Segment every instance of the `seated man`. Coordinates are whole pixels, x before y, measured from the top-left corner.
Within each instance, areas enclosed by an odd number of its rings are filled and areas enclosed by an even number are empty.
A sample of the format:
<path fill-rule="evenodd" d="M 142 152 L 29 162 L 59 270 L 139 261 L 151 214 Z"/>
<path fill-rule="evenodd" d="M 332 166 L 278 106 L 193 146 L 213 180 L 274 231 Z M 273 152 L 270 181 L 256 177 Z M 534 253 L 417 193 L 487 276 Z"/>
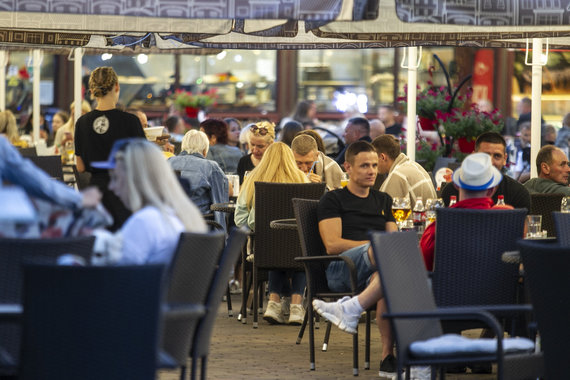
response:
<path fill-rule="evenodd" d="M 503 208 L 512 209 L 512 206 L 495 206 L 492 196 L 503 179 L 502 175 L 497 168 L 492 165 L 490 156 L 485 153 L 473 153 L 465 158 L 460 168 L 455 171 L 453 175 L 453 182 L 459 189 L 459 201 L 451 208 L 480 209 Z M 420 245 L 427 270 L 432 272 L 434 255 L 436 222 L 432 222 L 425 230 L 420 241 Z"/>
<path fill-rule="evenodd" d="M 538 174 L 538 178 L 529 179 L 523 186 L 531 193 L 548 193 L 563 194 L 570 197 L 570 187 L 568 187 L 568 182 L 570 171 L 568 159 L 562 150 L 552 145 L 545 145 L 538 153 L 536 160 Z"/>
<path fill-rule="evenodd" d="M 412 207 L 415 203 L 418 196 L 422 197 L 424 201 L 431 198 L 437 198 L 433 183 L 429 175 L 421 165 L 409 159 L 405 154 L 401 152 L 399 140 L 390 134 L 386 134 L 376 138 L 372 143 L 378 154 L 379 159 L 378 166 L 378 170 L 379 174 L 387 174 L 386 178 L 380 187 L 380 191 L 388 193 L 392 197 L 404 197 L 409 196 Z"/>
<path fill-rule="evenodd" d="M 357 267 L 358 285 L 362 289 L 369 279 L 379 288 L 379 282 L 367 234 L 370 229 L 390 232 L 398 230 L 391 212 L 392 200 L 388 194 L 371 189 L 377 175 L 378 156 L 373 146 L 365 141 L 358 141 L 351 144 L 346 151 L 345 169 L 349 175 L 349 181 L 346 187 L 328 192 L 321 198 L 318 208 L 319 231 L 327 253 L 331 255 L 342 255 L 350 257 Z M 381 297 L 373 299 L 369 296 L 376 294 L 371 291 L 365 291 L 360 295 L 351 299 L 346 297 L 335 303 L 327 303 L 315 299 L 313 304 L 316 311 L 344 331 L 354 334 L 361 314 L 367 308 L 376 303 L 378 316 L 385 310 L 385 303 Z M 382 360 L 380 366 L 381 375 L 393 376 L 397 367 L 393 349 L 393 340 L 389 322 L 381 318 L 377 318 L 382 341 Z M 350 290 L 350 279 L 348 269 L 343 261 L 330 262 L 326 272 L 329 289 L 337 292 Z"/>
<path fill-rule="evenodd" d="M 507 156 L 505 139 L 499 133 L 493 132 L 486 132 L 478 136 L 475 145 L 475 152 L 487 153 L 491 158 L 491 162 L 497 170 L 502 171 L 506 163 Z M 503 195 L 506 203 L 516 208 L 526 208 L 530 211 L 530 195 L 523 185 L 509 176 L 505 175 L 502 180 L 492 198 L 495 204 L 499 195 Z M 441 196 L 448 207 L 451 195 L 459 197 L 459 190 L 452 184 L 448 184 L 443 188 Z"/>
<path fill-rule="evenodd" d="M 306 174 L 311 182 L 319 183 L 320 182 L 325 182 L 329 191 L 341 187 L 340 182 L 343 174 L 342 170 L 334 160 L 318 151 L 317 143 L 313 137 L 305 134 L 301 134 L 296 136 L 292 141 L 291 146 L 298 168 Z"/>

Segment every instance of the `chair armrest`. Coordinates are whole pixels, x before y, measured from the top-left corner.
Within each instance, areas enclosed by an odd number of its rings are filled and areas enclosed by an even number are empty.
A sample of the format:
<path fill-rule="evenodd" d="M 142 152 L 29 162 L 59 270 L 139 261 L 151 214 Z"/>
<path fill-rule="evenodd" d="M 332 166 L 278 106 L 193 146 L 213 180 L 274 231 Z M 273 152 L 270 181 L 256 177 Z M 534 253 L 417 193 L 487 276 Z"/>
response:
<path fill-rule="evenodd" d="M 344 261 L 347 266 L 349 270 L 351 285 L 351 291 L 354 293 L 358 292 L 358 285 L 356 268 L 354 263 L 349 257 L 338 255 L 328 255 L 326 256 L 311 256 L 295 257 L 294 260 L 298 262 L 302 262 L 304 264 L 307 277 L 309 277 L 309 270 L 308 263 L 313 262 L 321 262 Z"/>
<path fill-rule="evenodd" d="M 205 315 L 207 310 L 205 306 L 200 304 L 166 304 L 162 306 L 162 312 L 164 316 L 170 319 L 192 319 L 201 317 Z"/>
<path fill-rule="evenodd" d="M 479 308 L 467 307 L 446 307 L 428 311 L 420 311 L 408 313 L 383 313 L 381 317 L 389 319 L 427 319 L 460 320 L 478 320 L 484 323 L 493 330 L 497 337 L 503 337 L 503 330 L 496 318 L 489 312 Z M 502 344 L 499 345 L 502 351 Z"/>

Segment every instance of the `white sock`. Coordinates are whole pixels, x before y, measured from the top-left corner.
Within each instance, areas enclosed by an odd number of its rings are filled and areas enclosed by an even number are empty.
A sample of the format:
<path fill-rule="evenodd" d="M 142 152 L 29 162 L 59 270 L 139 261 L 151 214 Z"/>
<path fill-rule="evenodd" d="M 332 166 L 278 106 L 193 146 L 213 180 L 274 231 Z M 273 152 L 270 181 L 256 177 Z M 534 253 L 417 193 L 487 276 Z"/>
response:
<path fill-rule="evenodd" d="M 353 315 L 357 315 L 360 316 L 360 315 L 364 310 L 360 304 L 356 295 L 348 300 L 342 303 L 343 309 L 345 312 Z"/>

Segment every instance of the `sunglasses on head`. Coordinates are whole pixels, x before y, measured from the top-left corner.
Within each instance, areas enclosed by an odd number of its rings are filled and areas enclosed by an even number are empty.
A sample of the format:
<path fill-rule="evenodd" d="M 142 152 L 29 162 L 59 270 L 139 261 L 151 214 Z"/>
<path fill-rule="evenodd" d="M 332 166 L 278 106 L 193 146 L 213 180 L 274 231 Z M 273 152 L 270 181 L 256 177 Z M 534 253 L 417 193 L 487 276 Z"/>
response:
<path fill-rule="evenodd" d="M 260 127 L 256 125 L 255 125 L 250 128 L 250 129 L 253 133 L 258 134 L 262 136 L 264 136 L 268 134 L 268 130 L 267 127 L 263 126 Z"/>

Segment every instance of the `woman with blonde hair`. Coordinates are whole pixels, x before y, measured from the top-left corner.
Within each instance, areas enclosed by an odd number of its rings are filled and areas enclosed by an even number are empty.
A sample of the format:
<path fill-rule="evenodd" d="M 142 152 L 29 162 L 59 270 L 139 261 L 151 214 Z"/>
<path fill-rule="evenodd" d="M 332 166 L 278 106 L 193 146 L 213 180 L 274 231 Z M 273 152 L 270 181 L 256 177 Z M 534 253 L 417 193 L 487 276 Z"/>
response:
<path fill-rule="evenodd" d="M 0 112 L 0 134 L 4 134 L 10 142 L 11 144 L 16 145 L 20 145 L 19 143 L 20 141 L 16 119 L 14 115 L 10 110 Z"/>
<path fill-rule="evenodd" d="M 285 143 L 277 142 L 267 148 L 260 162 L 245 179 L 238 198 L 234 217 L 236 226 L 248 225 L 253 231 L 255 227 L 255 191 L 254 182 L 295 183 L 304 183 L 308 182 L 306 175 L 297 167 L 292 150 Z M 305 286 L 305 276 L 303 272 L 269 271 L 269 300 L 264 317 L 270 324 L 284 323 L 283 312 L 281 302 L 281 296 L 291 291 L 291 301 L 290 314 L 288 323 L 301 325 L 304 315 L 304 310 L 301 304 Z M 288 283 L 291 278 L 291 285 Z"/>
<path fill-rule="evenodd" d="M 111 263 L 128 264 L 171 263 L 178 242 L 180 233 L 185 231 L 198 232 L 207 232 L 207 227 L 199 210 L 188 198 L 173 171 L 164 159 L 161 151 L 156 145 L 141 138 L 116 140 L 107 161 L 91 163 L 92 167 L 110 171 L 109 189 L 115 193 L 133 214 L 127 220 L 116 234 L 105 237 L 113 243 L 104 244 L 108 251 L 101 252 L 109 258 Z"/>
<path fill-rule="evenodd" d="M 248 139 L 249 149 L 251 153 L 244 156 L 239 160 L 236 171 L 239 176 L 240 184 L 243 183 L 244 179 L 245 173 L 253 170 L 260 162 L 266 150 L 275 140 L 275 125 L 268 121 L 262 121 L 250 126 L 249 130 Z"/>
<path fill-rule="evenodd" d="M 108 172 L 91 166 L 91 162 L 106 160 L 115 141 L 126 138 L 137 137 L 146 137 L 138 117 L 127 112 L 117 109 L 120 91 L 117 74 L 111 67 L 99 67 L 92 71 L 89 80 L 89 89 L 97 104 L 96 109 L 78 118 L 75 128 L 75 149 L 76 165 L 79 172 L 88 171 L 91 175 L 90 184 L 98 187 L 103 194 L 103 204 L 113 217 L 114 223 L 109 229 L 113 231 L 118 230 L 130 215 L 129 211 L 121 201 L 107 188 L 110 180 Z"/>
<path fill-rule="evenodd" d="M 63 150 L 64 144 L 68 141 L 73 142 L 75 127 L 75 119 L 74 115 L 75 109 L 75 102 L 72 102 L 70 106 L 70 115 L 62 126 L 58 128 L 55 132 L 54 144 L 57 150 L 56 153 L 61 154 Z M 83 100 L 81 104 L 81 108 L 82 116 L 92 111 L 91 107 L 87 101 Z"/>

